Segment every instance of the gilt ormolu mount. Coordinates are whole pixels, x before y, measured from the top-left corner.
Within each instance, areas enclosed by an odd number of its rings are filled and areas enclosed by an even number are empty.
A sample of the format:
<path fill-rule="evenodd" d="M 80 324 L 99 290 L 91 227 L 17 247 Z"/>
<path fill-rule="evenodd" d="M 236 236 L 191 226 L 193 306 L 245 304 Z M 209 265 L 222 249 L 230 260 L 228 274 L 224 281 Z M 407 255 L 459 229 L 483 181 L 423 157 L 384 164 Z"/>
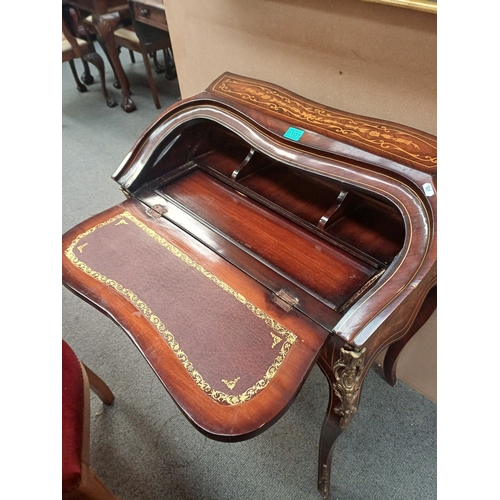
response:
<path fill-rule="evenodd" d="M 436 138 L 414 129 L 325 107 L 271 84 L 225 73 L 203 93 L 181 101 L 164 112 L 141 136 L 113 176 L 127 197 L 124 202 L 88 219 L 63 236 L 63 284 L 117 322 L 133 340 L 184 414 L 201 432 L 214 439 L 234 442 L 255 436 L 273 424 L 289 408 L 316 361 L 329 381 L 330 396 L 319 444 L 318 487 L 325 498 L 329 492 L 331 459 L 334 442 L 356 414 L 362 383 L 377 354 L 389 346 L 383 367 L 388 383 L 396 383 L 396 363 L 402 348 L 436 308 L 436 225 L 437 219 Z"/>

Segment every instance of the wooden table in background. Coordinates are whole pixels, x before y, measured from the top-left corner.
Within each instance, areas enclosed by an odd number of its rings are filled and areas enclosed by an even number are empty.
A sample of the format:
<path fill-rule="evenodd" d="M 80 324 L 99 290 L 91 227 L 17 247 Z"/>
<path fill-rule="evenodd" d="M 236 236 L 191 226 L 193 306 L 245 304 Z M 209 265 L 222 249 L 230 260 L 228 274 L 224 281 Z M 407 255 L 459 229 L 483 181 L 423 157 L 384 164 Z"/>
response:
<path fill-rule="evenodd" d="M 129 82 L 120 60 L 118 51 L 114 39 L 114 31 L 123 24 L 130 24 L 132 12 L 136 19 L 145 24 L 163 30 L 168 31 L 164 7 L 161 0 L 144 0 L 140 2 L 130 1 L 130 7 L 126 0 L 62 0 L 62 3 L 75 7 L 83 14 L 91 16 L 91 21 L 84 21 L 89 30 L 95 33 L 99 42 L 109 61 L 115 77 L 115 87 L 120 88 L 122 95 L 121 107 L 127 113 L 136 110 L 136 105 L 132 102 Z"/>

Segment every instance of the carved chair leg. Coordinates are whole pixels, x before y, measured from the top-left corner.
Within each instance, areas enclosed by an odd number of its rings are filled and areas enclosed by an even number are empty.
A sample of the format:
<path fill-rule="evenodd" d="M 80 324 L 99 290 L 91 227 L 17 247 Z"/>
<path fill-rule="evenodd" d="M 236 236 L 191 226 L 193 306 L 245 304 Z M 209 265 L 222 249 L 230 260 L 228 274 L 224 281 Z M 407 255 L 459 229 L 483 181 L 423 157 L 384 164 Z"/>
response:
<path fill-rule="evenodd" d="M 84 61 L 88 62 L 94 65 L 97 69 L 99 73 L 101 84 L 101 88 L 106 101 L 107 107 L 116 107 L 117 103 L 109 94 L 106 87 L 105 80 L 105 76 L 104 63 L 101 56 L 95 52 L 86 55 L 83 57 Z"/>
<path fill-rule="evenodd" d="M 104 43 L 104 42 L 100 36 L 97 36 L 97 39 L 109 63 L 113 73 L 114 79 L 113 83 L 113 87 L 120 90 L 121 86 L 110 56 Z M 117 49 L 117 53 L 119 54 L 120 50 L 119 46 Z"/>
<path fill-rule="evenodd" d="M 77 90 L 82 93 L 87 91 L 88 90 L 86 86 L 82 83 L 80 81 L 78 77 L 75 65 L 74 60 L 68 60 L 71 70 L 73 76 L 77 86 Z"/>
<path fill-rule="evenodd" d="M 147 77 L 153 98 L 156 108 L 160 110 L 160 104 L 156 84 L 151 68 L 149 61 L 149 56 L 147 50 L 141 47 L 141 51 L 146 72 Z"/>
<path fill-rule="evenodd" d="M 84 68 L 84 72 L 81 77 L 81 81 L 85 84 L 90 85 L 94 83 L 94 78 L 91 73 L 90 70 L 88 63 L 84 60 L 82 60 L 82 61 Z"/>
<path fill-rule="evenodd" d="M 420 309 L 412 325 L 403 338 L 390 345 L 384 358 L 384 363 L 383 367 L 385 380 L 391 385 L 394 386 L 397 382 L 397 378 L 396 374 L 397 370 L 397 363 L 399 356 L 406 345 L 414 335 L 427 321 L 436 309 L 437 305 L 437 286 L 434 286 L 428 293 L 424 300 Z"/>
<path fill-rule="evenodd" d="M 130 86 L 126 75 L 120 62 L 118 51 L 114 39 L 114 33 L 120 22 L 121 18 L 119 12 L 112 12 L 100 16 L 97 26 L 98 39 L 105 52 L 113 70 L 115 77 L 118 81 L 122 92 L 122 99 L 121 108 L 128 113 L 137 109 L 130 97 Z"/>

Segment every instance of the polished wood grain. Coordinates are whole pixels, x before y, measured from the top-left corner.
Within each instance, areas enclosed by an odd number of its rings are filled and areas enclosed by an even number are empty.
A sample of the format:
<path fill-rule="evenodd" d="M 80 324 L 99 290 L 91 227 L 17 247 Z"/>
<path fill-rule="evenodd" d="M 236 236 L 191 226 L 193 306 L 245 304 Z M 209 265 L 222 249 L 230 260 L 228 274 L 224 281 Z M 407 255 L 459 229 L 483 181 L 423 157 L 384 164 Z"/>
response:
<path fill-rule="evenodd" d="M 398 357 L 402 349 L 436 307 L 434 291 L 437 283 L 437 138 L 409 127 L 322 106 L 280 87 L 226 72 L 202 93 L 177 103 L 162 114 L 143 132 L 113 176 L 128 198 L 125 202 L 85 221 L 63 236 L 63 280 L 66 286 L 116 321 L 134 341 L 180 408 L 195 426 L 211 438 L 230 441 L 252 437 L 273 424 L 291 404 L 314 363 L 318 363 L 327 379 L 330 397 L 319 442 L 318 487 L 324 498 L 329 493 L 331 460 L 335 441 L 357 412 L 363 381 L 377 355 L 388 346 L 385 368 L 387 382 L 395 384 Z M 132 299 L 109 282 L 81 269 L 80 260 L 67 249 L 79 247 L 74 243 L 125 212 L 157 242 L 168 241 L 185 260 L 237 295 L 271 324 L 278 324 L 298 338 L 283 355 L 271 377 L 260 390 L 250 392 L 236 404 L 221 404 L 180 360 L 178 353 Z M 130 283 L 148 297 L 155 278 L 168 284 L 168 268 L 162 268 L 163 259 L 149 240 L 118 240 L 131 270 L 116 269 L 116 275 L 126 282 L 137 269 L 144 269 Z M 202 298 L 192 299 L 170 313 L 187 317 L 202 309 Z M 96 243 L 103 269 L 113 269 L 105 244 Z M 196 346 L 189 342 L 189 334 L 183 341 L 188 359 L 196 359 Z M 160 286 L 151 301 L 159 311 L 165 294 Z M 222 339 L 219 346 L 239 356 L 237 345 Z M 236 375 L 224 379 L 231 391 L 240 378 Z M 244 356 L 245 362 L 257 367 L 257 357 Z M 208 323 L 218 325 L 212 314 L 205 313 Z M 186 286 L 200 287 L 186 275 Z M 289 138 L 290 128 L 299 129 L 298 136 Z M 168 324 L 168 314 L 161 312 L 160 319 Z M 144 259 L 140 266 L 133 266 L 134 259 Z M 253 345 L 254 337 L 244 340 Z"/>

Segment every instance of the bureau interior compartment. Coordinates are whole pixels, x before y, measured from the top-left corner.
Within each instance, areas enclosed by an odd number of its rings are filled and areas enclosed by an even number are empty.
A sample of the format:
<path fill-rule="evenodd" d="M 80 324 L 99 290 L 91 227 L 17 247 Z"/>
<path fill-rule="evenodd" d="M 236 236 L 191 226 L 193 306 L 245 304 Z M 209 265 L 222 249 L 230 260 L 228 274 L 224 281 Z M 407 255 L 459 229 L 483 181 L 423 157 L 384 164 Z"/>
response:
<path fill-rule="evenodd" d="M 238 257 L 233 261 L 231 246 L 235 246 L 265 265 L 284 280 L 276 282 L 278 288 L 288 289 L 286 283 L 290 282 L 312 296 L 337 310 L 376 276 L 380 273 L 379 269 L 363 261 L 295 223 L 286 217 L 244 194 L 202 169 L 195 167 L 154 190 L 169 202 L 182 209 L 180 218 L 173 209 L 167 209 L 165 217 L 187 229 L 194 236 L 213 248 L 214 239 L 210 231 L 223 235 L 225 243 L 218 242 L 215 249 L 252 276 L 252 264 L 247 260 Z M 186 214 L 203 223 L 201 228 L 186 222 Z"/>
<path fill-rule="evenodd" d="M 376 266 L 387 267 L 399 252 L 404 242 L 405 233 L 403 220 L 397 208 L 353 189 L 346 190 L 344 186 L 333 180 L 303 171 L 293 166 L 275 160 L 256 150 L 235 134 L 215 124 L 206 133 L 193 152 L 192 159 L 197 165 L 231 185 L 236 189 L 278 212 L 313 232 Z"/>
<path fill-rule="evenodd" d="M 146 184 L 158 194 L 179 207 L 212 231 L 222 234 L 229 241 L 311 295 L 339 311 L 374 284 L 402 248 L 405 234 L 403 221 L 396 207 L 354 189 L 347 190 L 344 184 L 323 176 L 303 171 L 299 167 L 278 161 L 255 149 L 239 136 L 221 125 L 207 120 L 199 120 L 175 130 L 153 154 Z M 209 241 L 208 233 L 202 231 L 196 237 Z"/>

